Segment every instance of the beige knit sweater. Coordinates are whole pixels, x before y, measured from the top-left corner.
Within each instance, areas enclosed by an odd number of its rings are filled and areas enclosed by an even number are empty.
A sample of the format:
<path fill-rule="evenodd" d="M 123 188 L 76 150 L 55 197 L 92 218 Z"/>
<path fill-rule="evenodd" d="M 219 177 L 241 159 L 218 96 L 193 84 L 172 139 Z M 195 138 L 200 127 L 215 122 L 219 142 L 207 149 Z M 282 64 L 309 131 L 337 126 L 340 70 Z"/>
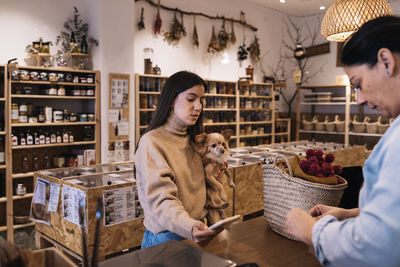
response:
<path fill-rule="evenodd" d="M 204 172 L 201 157 L 196 153 L 191 145 L 190 139 L 184 126 L 180 120 L 175 116 L 171 115 L 166 124 L 143 135 L 140 140 L 139 145 L 134 158 L 139 198 L 145 214 L 144 224 L 146 228 L 153 233 L 157 233 L 168 230 L 188 239 L 192 239 L 192 228 L 195 221 L 204 218 L 207 212 L 205 208 L 206 196 Z"/>

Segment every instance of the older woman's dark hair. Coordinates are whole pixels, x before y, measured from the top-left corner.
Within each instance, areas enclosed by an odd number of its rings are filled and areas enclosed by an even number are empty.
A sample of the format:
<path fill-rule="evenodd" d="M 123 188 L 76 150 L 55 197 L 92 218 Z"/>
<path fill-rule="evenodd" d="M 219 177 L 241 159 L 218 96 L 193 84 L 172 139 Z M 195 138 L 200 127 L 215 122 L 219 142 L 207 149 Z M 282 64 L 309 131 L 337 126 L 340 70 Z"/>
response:
<path fill-rule="evenodd" d="M 392 16 L 384 16 L 370 21 L 362 25 L 362 27 L 348 39 L 342 48 L 341 60 L 344 66 L 350 66 L 367 64 L 371 67 L 377 63 L 377 53 L 382 48 L 386 48 L 395 53 L 400 53 L 400 17 Z"/>
<path fill-rule="evenodd" d="M 174 102 L 177 95 L 186 90 L 198 85 L 204 86 L 205 90 L 207 90 L 207 85 L 201 77 L 194 73 L 185 71 L 181 71 L 174 74 L 168 78 L 161 92 L 160 98 L 155 112 L 153 114 L 152 119 L 148 127 L 145 131 L 145 133 L 157 128 L 165 124 L 170 114 L 172 106 Z M 194 126 L 188 126 L 188 133 L 192 141 L 194 141 L 195 136 L 199 134 L 203 131 L 203 111 L 200 115 Z"/>

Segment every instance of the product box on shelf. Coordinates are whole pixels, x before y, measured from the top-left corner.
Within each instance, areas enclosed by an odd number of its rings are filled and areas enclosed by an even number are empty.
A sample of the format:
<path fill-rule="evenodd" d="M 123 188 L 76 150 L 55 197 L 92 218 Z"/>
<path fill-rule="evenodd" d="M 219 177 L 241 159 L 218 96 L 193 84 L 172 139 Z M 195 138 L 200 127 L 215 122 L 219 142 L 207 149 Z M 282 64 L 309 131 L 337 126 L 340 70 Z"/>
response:
<path fill-rule="evenodd" d="M 93 251 L 96 220 L 96 210 L 98 199 L 102 199 L 102 207 L 103 217 L 100 222 L 99 235 L 99 260 L 104 260 L 106 256 L 139 246 L 144 232 L 143 219 L 144 212 L 138 200 L 137 188 L 132 168 L 132 163 L 125 164 L 107 164 L 76 168 L 68 168 L 40 171 L 35 173 L 35 189 L 31 207 L 31 219 L 35 221 L 36 230 L 60 244 L 66 249 L 82 257 L 82 225 L 87 236 L 88 254 L 90 259 Z M 83 212 L 80 212 L 80 203 L 83 203 Z"/>

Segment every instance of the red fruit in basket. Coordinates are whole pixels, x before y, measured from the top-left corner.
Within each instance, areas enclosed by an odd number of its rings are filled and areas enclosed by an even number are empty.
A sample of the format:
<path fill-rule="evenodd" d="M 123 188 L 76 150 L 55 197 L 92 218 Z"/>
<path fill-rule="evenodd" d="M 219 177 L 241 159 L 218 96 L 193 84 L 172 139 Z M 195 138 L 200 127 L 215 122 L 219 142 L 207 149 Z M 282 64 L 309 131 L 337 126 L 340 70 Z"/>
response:
<path fill-rule="evenodd" d="M 316 173 L 315 176 L 320 178 L 324 178 L 325 176 L 321 173 Z"/>
<path fill-rule="evenodd" d="M 309 170 L 309 174 L 314 175 L 320 172 L 321 168 L 320 167 L 317 163 L 312 163 L 310 166 Z"/>
<path fill-rule="evenodd" d="M 325 156 L 325 160 L 327 163 L 331 163 L 335 160 L 335 156 L 332 154 L 330 153 Z"/>
<path fill-rule="evenodd" d="M 324 159 L 323 158 L 323 151 L 319 149 L 315 150 L 315 156 L 320 160 Z"/>
<path fill-rule="evenodd" d="M 329 177 L 334 175 L 334 171 L 332 166 L 328 163 L 325 162 L 322 167 L 321 170 L 321 171 L 324 175 L 325 177 Z"/>
<path fill-rule="evenodd" d="M 339 165 L 334 165 L 333 168 L 335 174 L 338 175 L 342 173 L 342 167 Z"/>
<path fill-rule="evenodd" d="M 308 161 L 310 164 L 310 165 L 314 163 L 318 164 L 318 158 L 314 156 L 313 156 L 309 158 Z"/>
<path fill-rule="evenodd" d="M 315 155 L 315 151 L 312 149 L 308 149 L 306 152 L 306 159 L 308 159 Z"/>
<path fill-rule="evenodd" d="M 300 166 L 302 170 L 306 173 L 309 171 L 310 164 L 309 162 L 305 160 L 301 160 L 300 162 Z"/>

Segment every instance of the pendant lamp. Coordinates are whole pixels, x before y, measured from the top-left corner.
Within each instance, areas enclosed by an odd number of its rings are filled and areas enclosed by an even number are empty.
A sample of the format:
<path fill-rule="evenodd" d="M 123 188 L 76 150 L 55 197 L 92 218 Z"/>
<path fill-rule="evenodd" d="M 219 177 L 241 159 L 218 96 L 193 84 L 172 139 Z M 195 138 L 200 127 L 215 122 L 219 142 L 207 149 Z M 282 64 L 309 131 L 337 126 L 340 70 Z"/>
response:
<path fill-rule="evenodd" d="M 321 28 L 321 33 L 324 38 L 331 41 L 344 42 L 353 32 L 358 30 L 365 22 L 383 16 L 393 15 L 392 9 L 386 0 L 339 0 L 332 4 L 327 11 L 322 21 Z"/>

